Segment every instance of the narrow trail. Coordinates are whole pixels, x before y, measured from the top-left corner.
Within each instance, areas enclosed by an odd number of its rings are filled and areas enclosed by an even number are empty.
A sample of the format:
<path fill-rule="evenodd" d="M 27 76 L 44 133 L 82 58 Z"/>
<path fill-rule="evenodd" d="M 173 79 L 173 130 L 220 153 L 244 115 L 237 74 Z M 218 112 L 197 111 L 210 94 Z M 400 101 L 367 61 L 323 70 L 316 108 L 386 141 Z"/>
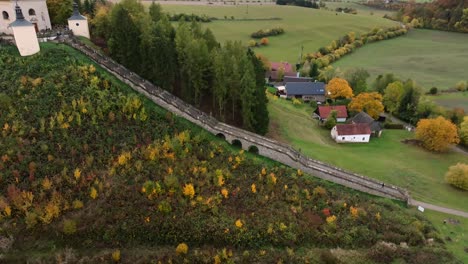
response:
<path fill-rule="evenodd" d="M 449 208 L 439 206 L 423 202 L 415 200 L 410 200 L 409 204 L 415 206 L 420 206 L 426 209 L 427 209 L 444 213 L 448 214 L 455 215 L 463 217 L 468 218 L 468 212 L 461 211 Z"/>

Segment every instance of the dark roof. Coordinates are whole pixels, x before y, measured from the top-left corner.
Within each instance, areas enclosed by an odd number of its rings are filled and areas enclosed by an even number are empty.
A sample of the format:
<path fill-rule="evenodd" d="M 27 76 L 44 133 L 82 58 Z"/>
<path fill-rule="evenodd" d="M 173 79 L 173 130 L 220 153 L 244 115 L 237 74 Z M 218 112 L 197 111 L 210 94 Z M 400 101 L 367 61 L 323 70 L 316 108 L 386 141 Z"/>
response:
<path fill-rule="evenodd" d="M 78 7 L 78 5 L 75 1 L 73 4 L 73 12 L 72 16 L 67 19 L 70 20 L 86 20 L 86 17 L 82 16 L 79 12 Z"/>
<path fill-rule="evenodd" d="M 32 24 L 24 19 L 24 16 L 21 9 L 17 4 L 15 7 L 16 19 L 14 22 L 10 23 L 9 27 L 25 27 L 32 26 Z"/>
<path fill-rule="evenodd" d="M 322 82 L 287 82 L 285 86 L 286 94 L 289 95 L 325 95 L 325 84 Z"/>
<path fill-rule="evenodd" d="M 362 111 L 360 112 L 350 119 L 350 122 L 357 123 L 367 123 L 369 124 L 376 120 L 373 119 L 373 118 L 366 113 Z"/>
<path fill-rule="evenodd" d="M 354 116 L 354 117 L 348 120 L 348 122 L 357 124 L 364 123 L 369 124 L 372 132 L 382 130 L 382 125 L 377 121 L 376 121 L 370 116 L 366 113 L 362 111 Z"/>
<path fill-rule="evenodd" d="M 361 124 L 340 124 L 336 125 L 337 133 L 339 136 L 352 135 L 369 135 L 371 134 L 371 130 L 369 124 L 363 123 L 359 123 Z"/>
<path fill-rule="evenodd" d="M 313 80 L 312 78 L 308 77 L 295 77 L 285 76 L 284 78 L 284 82 L 312 82 Z"/>
<path fill-rule="evenodd" d="M 347 110 L 346 106 L 342 105 L 339 105 L 335 106 L 319 106 L 317 110 L 319 115 L 322 119 L 326 119 L 329 115 L 331 111 L 336 110 L 337 112 L 337 118 L 346 118 L 348 117 Z"/>

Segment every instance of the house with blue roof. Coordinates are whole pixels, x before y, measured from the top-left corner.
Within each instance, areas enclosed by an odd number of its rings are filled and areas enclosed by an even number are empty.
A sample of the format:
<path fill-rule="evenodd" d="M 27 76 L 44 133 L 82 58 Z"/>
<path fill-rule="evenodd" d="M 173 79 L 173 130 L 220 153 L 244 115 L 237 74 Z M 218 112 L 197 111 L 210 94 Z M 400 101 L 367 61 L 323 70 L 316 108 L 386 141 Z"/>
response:
<path fill-rule="evenodd" d="M 301 99 L 304 101 L 311 101 L 311 100 L 319 102 L 325 102 L 325 83 L 321 82 L 287 82 L 285 86 L 285 91 L 286 97 L 291 99 L 294 98 Z"/>

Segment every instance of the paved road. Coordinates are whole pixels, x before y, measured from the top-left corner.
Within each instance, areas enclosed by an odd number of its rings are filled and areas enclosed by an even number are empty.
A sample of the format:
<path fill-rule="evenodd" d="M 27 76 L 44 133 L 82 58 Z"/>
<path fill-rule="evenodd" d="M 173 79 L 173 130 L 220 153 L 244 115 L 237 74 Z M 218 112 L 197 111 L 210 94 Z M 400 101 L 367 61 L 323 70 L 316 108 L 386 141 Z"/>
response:
<path fill-rule="evenodd" d="M 448 214 L 455 215 L 463 217 L 468 218 L 468 212 L 465 212 L 457 210 L 439 206 L 426 203 L 415 200 L 411 200 L 410 203 L 410 205 L 417 206 L 422 206 L 423 208 L 432 210 Z"/>

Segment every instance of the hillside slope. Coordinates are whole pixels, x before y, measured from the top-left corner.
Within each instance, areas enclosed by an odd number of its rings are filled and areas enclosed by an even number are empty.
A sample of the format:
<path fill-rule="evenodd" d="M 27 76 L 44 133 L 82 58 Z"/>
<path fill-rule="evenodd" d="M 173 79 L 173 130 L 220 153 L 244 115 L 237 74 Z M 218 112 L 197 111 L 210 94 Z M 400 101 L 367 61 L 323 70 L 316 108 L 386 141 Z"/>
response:
<path fill-rule="evenodd" d="M 230 261 L 250 263 L 339 261 L 347 263 L 388 262 L 398 258 L 413 263 L 445 263 L 456 262 L 445 249 L 437 233 L 428 221 L 392 201 L 380 199 L 327 183 L 281 165 L 232 148 L 191 124 L 164 111 L 93 65 L 82 55 L 66 46 L 45 43 L 40 54 L 25 58 L 19 57 L 13 48 L 0 49 L 0 124 L 2 132 L 0 140 L 0 212 L 2 262 L 62 262 L 67 261 L 145 263 L 150 261 L 218 263 Z"/>

